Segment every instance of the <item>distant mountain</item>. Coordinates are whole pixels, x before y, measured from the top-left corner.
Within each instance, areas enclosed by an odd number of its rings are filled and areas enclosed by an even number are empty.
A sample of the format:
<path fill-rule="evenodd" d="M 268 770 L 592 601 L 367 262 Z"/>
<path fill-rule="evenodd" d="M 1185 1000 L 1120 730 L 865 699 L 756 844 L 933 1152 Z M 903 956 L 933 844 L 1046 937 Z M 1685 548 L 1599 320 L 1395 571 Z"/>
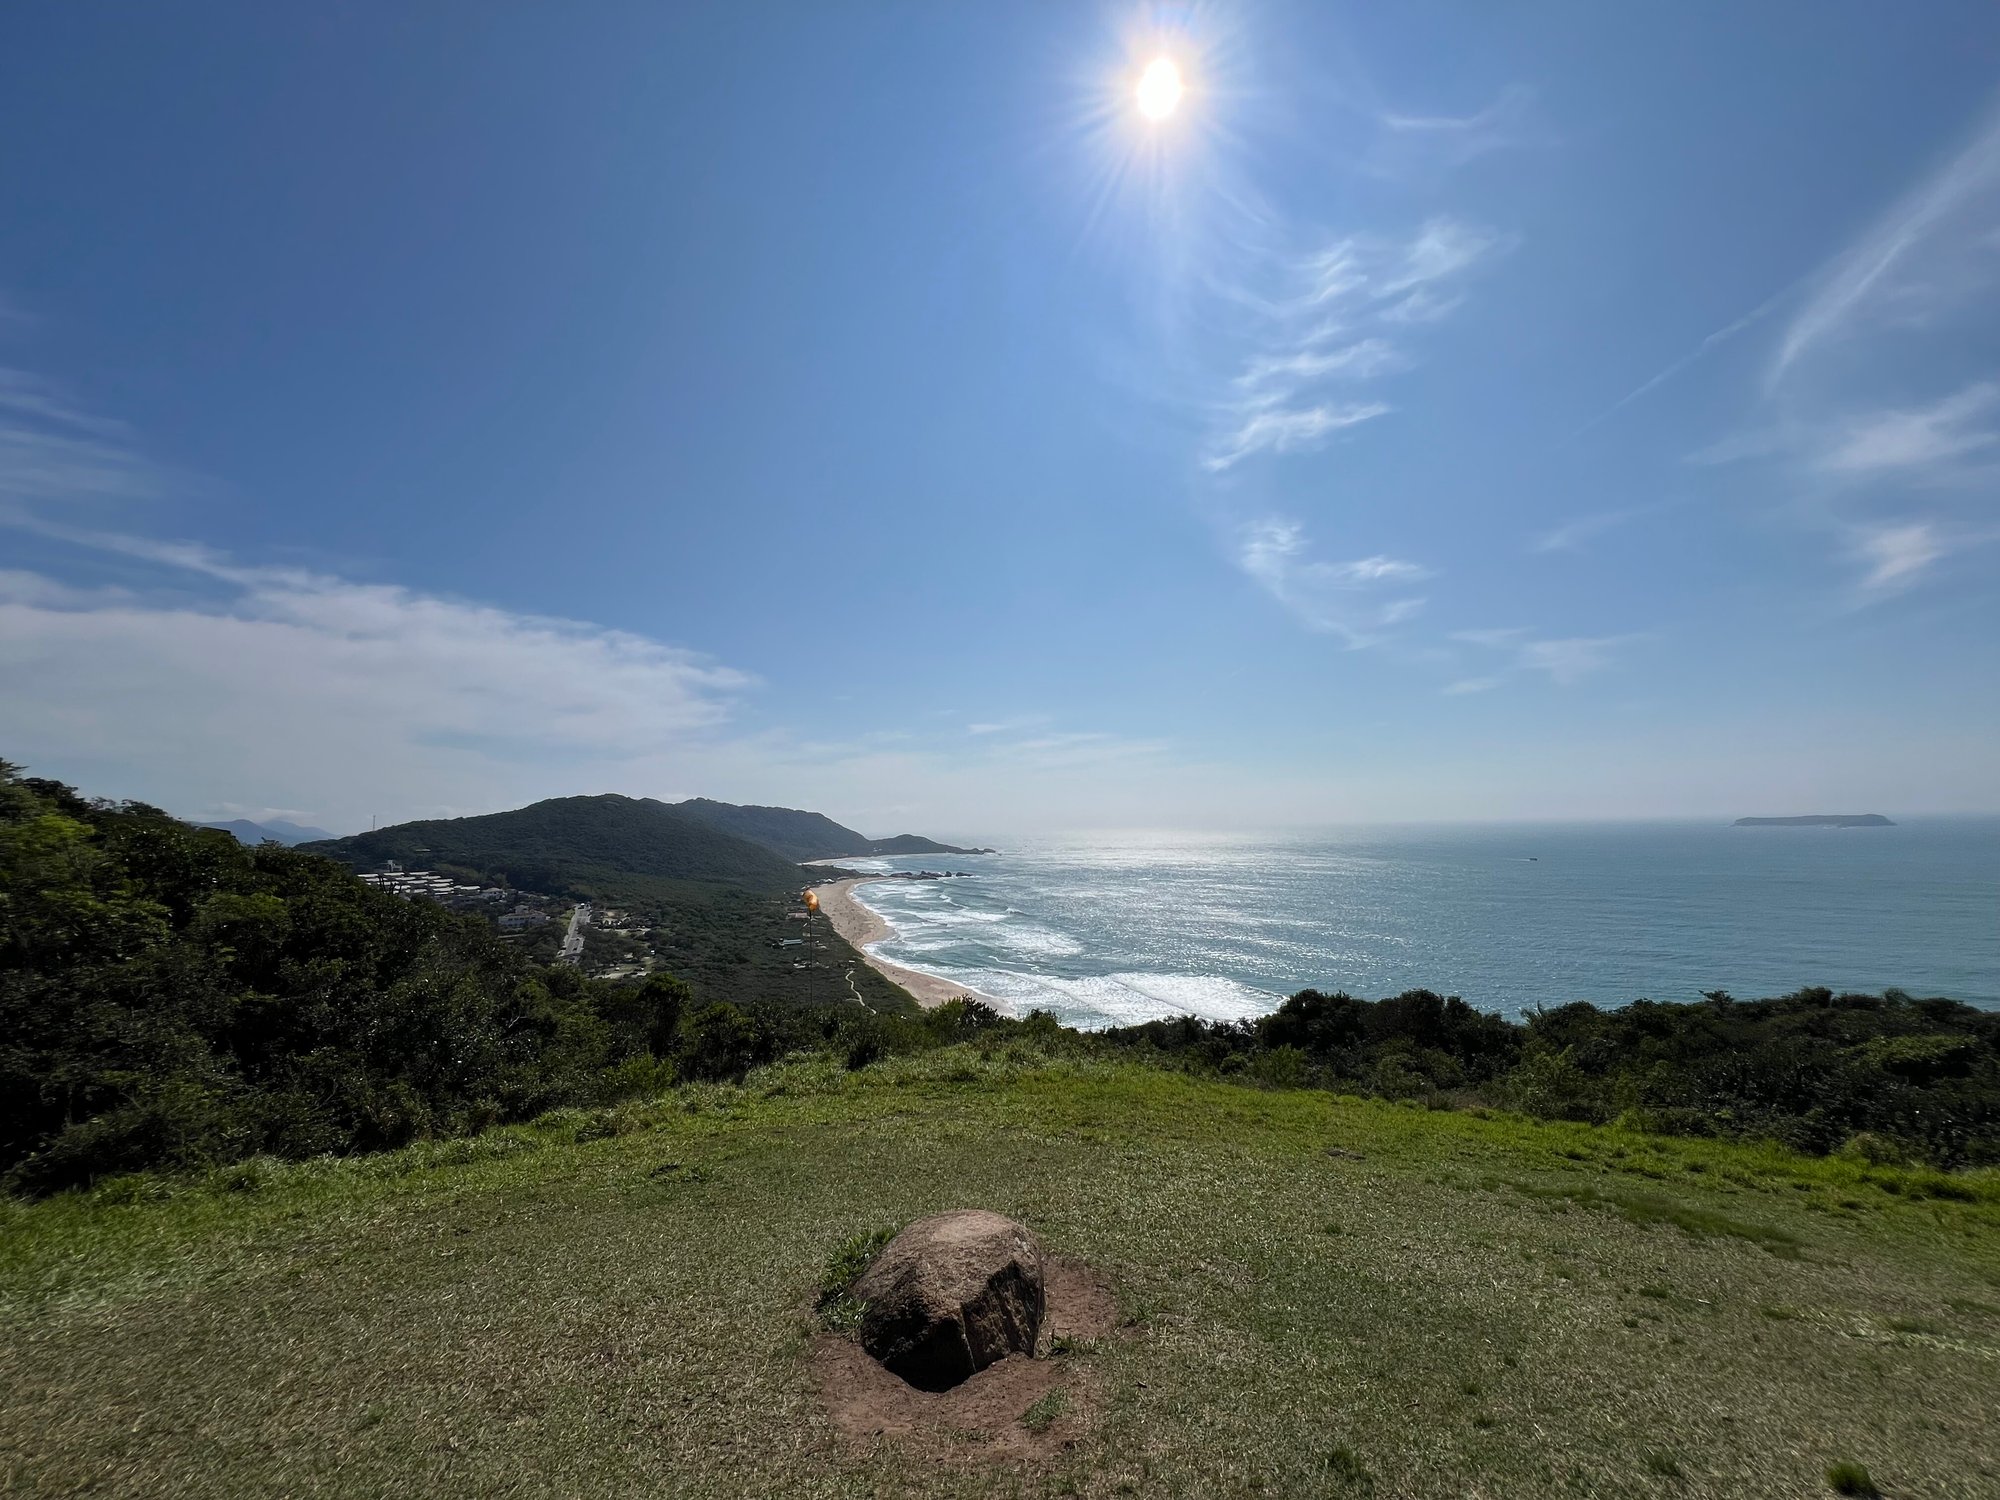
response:
<path fill-rule="evenodd" d="M 275 819 L 260 823 L 239 819 L 218 822 L 198 822 L 194 826 L 230 831 L 241 843 L 252 846 L 272 840 L 286 846 L 333 839 L 333 835 L 325 830 Z"/>
<path fill-rule="evenodd" d="M 1857 815 L 1814 815 L 1767 817 L 1743 817 L 1736 820 L 1733 826 L 1782 827 L 1824 827 L 1843 828 L 1895 826 L 1892 821 L 1880 814 Z"/>
<path fill-rule="evenodd" d="M 895 855 L 988 853 L 993 851 L 955 847 L 911 834 L 874 840 L 819 813 L 779 807 L 731 804 L 698 797 L 671 806 L 676 810 L 796 862 L 828 858 Z"/>
<path fill-rule="evenodd" d="M 508 812 L 455 819 L 411 822 L 314 845 L 310 848 L 363 870 L 392 859 L 411 867 L 450 867 L 525 889 L 551 893 L 629 899 L 659 892 L 661 882 L 710 882 L 777 894 L 797 887 L 800 877 L 795 865 L 760 845 L 718 828 L 681 808 L 654 800 L 610 794 L 550 799 Z"/>

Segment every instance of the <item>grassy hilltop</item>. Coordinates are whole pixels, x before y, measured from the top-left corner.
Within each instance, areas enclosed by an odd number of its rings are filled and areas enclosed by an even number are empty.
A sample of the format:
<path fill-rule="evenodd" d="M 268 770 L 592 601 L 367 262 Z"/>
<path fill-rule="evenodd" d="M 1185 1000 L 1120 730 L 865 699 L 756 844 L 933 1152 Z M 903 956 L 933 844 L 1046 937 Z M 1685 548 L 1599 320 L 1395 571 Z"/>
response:
<path fill-rule="evenodd" d="M 959 1046 L 849 1071 L 827 1056 L 600 1111 L 567 1111 L 480 1137 L 339 1162 L 247 1163 L 181 1186 L 143 1177 L 0 1212 L 0 1468 L 13 1492 L 174 1495 L 757 1495 L 1812 1496 L 1828 1494 L 1829 1466 L 1858 1463 L 1894 1497 L 2000 1494 L 1992 1375 L 2000 1352 L 2000 1185 L 1991 1174 L 1946 1174 L 1754 1147 L 1206 1082 L 1145 1067 L 1047 1057 L 1018 1038 L 999 1046 Z M 1038 1461 L 984 1461 L 980 1434 L 956 1442 L 842 1440 L 826 1423 L 812 1374 L 807 1309 L 825 1261 L 848 1237 L 962 1203 L 1022 1216 L 1055 1252 L 1087 1259 L 1114 1287 L 1127 1329 L 1062 1356 L 1060 1395 L 1021 1415 L 1042 1432 Z"/>

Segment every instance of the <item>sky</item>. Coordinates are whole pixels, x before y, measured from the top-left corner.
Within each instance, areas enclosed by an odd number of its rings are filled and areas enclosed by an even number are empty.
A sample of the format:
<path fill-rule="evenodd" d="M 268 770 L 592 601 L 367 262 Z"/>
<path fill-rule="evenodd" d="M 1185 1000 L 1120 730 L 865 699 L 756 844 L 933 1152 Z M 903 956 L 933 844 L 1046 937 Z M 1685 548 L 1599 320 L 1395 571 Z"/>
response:
<path fill-rule="evenodd" d="M 2000 810 L 2000 11 L 1982 3 L 1622 4 L 869 5 L 111 4 L 72 0 L 0 15 L 0 756 L 85 788 L 199 817 L 283 817 L 340 831 L 602 791 L 815 807 L 868 832 L 979 836 L 1106 828 L 1264 830 L 1349 822 Z M 1139 80 L 1165 58 L 1184 90 L 1159 119 L 1140 107 Z"/>

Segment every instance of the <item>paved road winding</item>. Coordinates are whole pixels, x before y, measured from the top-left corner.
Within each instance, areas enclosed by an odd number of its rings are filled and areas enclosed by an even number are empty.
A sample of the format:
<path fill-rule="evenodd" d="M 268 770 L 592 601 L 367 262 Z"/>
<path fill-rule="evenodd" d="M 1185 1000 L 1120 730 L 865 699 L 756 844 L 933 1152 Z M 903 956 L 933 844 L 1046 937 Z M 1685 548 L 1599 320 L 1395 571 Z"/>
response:
<path fill-rule="evenodd" d="M 592 907 L 586 902 L 580 902 L 574 910 L 556 961 L 567 963 L 579 963 L 582 955 L 584 939 L 584 930 L 588 924 Z"/>

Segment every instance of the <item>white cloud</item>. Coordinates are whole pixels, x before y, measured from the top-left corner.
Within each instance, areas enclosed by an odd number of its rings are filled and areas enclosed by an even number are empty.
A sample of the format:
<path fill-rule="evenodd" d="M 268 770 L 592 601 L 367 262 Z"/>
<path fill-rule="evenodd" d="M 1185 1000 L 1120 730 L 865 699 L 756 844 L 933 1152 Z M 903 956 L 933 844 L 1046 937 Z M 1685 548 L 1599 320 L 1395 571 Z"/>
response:
<path fill-rule="evenodd" d="M 1376 294 L 1379 298 L 1395 297 L 1463 273 L 1493 251 L 1499 243 L 1496 236 L 1445 217 L 1428 221 L 1402 253 L 1401 263 L 1379 282 Z"/>
<path fill-rule="evenodd" d="M 1943 310 L 1991 284 L 1997 271 L 1989 245 L 2000 206 L 2000 109 L 1990 114 L 1953 158 L 1921 182 L 1854 244 L 1837 256 L 1822 275 L 1818 287 L 1785 330 L 1766 378 L 1773 387 L 1810 354 L 1827 350 L 1863 327 L 1923 325 Z"/>
<path fill-rule="evenodd" d="M 1541 534 L 1532 540 L 1529 546 L 1531 553 L 1580 552 L 1584 543 L 1592 538 L 1664 509 L 1664 502 L 1595 512 L 1575 517 Z"/>
<path fill-rule="evenodd" d="M 1367 379 L 1400 368 L 1404 358 L 1385 339 L 1369 338 L 1324 353 L 1305 349 L 1285 355 L 1253 357 L 1235 383 L 1251 390 L 1278 385 L 1292 387 L 1323 378 Z"/>
<path fill-rule="evenodd" d="M 1411 356 L 1387 333 L 1443 317 L 1460 299 L 1448 289 L 1500 246 L 1497 235 L 1439 216 L 1404 240 L 1346 234 L 1293 261 L 1282 271 L 1283 289 L 1274 297 L 1233 294 L 1231 299 L 1254 309 L 1262 326 L 1225 399 L 1216 406 L 1217 427 L 1202 458 L 1203 468 L 1217 474 L 1260 452 L 1287 453 L 1313 448 L 1335 433 L 1388 413 L 1393 407 L 1384 401 L 1333 403 L 1319 398 L 1315 389 L 1329 382 L 1364 383 L 1408 368 Z"/>
<path fill-rule="evenodd" d="M 1712 352 L 1757 324 L 1779 308 L 1797 288 L 1796 281 L 1745 313 L 1705 335 L 1691 350 L 1670 362 L 1583 425 L 1572 437 L 1580 437 L 1628 406 L 1669 382 Z"/>
<path fill-rule="evenodd" d="M 165 474 L 130 448 L 123 425 L 90 415 L 50 383 L 24 371 L 0 367 L 0 506 L 17 512 L 38 504 L 73 504 L 84 501 L 126 501 L 154 498 L 167 486 Z"/>
<path fill-rule="evenodd" d="M 969 723 L 966 727 L 966 732 L 975 736 L 984 736 L 1017 732 L 1022 730 L 1042 727 L 1049 723 L 1049 716 L 1045 714 L 1028 714 L 1004 719 Z"/>
<path fill-rule="evenodd" d="M 1414 563 L 1379 555 L 1343 562 L 1321 562 L 1310 557 L 1310 544 L 1298 522 L 1271 517 L 1245 526 L 1239 538 L 1238 565 L 1307 628 L 1341 636 L 1351 648 L 1375 644 L 1383 631 L 1419 612 L 1424 601 L 1417 597 L 1380 598 L 1381 586 L 1419 582 L 1432 576 L 1430 570 Z"/>
<path fill-rule="evenodd" d="M 1851 476 L 1875 476 L 1891 471 L 1933 471 L 1995 444 L 2000 437 L 1991 424 L 1977 425 L 1982 418 L 1991 418 L 2000 402 L 2000 386 L 1982 381 L 1927 406 L 1864 413 L 1846 418 L 1827 444 L 1819 445 L 1818 467 L 1833 473 Z"/>
<path fill-rule="evenodd" d="M 1861 583 L 1864 589 L 1874 593 L 1893 592 L 1911 584 L 1934 562 L 1946 554 L 1947 547 L 1936 526 L 1927 522 L 1857 528 L 1853 549 L 1869 570 Z"/>
<path fill-rule="evenodd" d="M 1833 542 L 1843 556 L 1858 565 L 1853 602 L 1866 605 L 1894 593 L 1946 555 L 1990 542 L 1993 532 L 1983 513 L 2000 467 L 2000 382 L 1961 375 L 1957 390 L 1915 387 L 1916 372 L 1966 369 L 1967 355 L 1990 349 L 2000 329 L 2000 106 L 1994 106 L 1946 161 L 1919 177 L 1868 229 L 1806 280 L 1810 289 L 1777 340 L 1764 373 L 1761 398 L 1743 432 L 1692 455 L 1698 463 L 1766 461 L 1779 471 L 1790 514 L 1801 527 Z"/>
<path fill-rule="evenodd" d="M 1499 669 L 1449 683 L 1444 690 L 1449 695 L 1488 691 L 1515 675 L 1538 674 L 1557 686 L 1570 686 L 1611 666 L 1619 647 L 1639 639 L 1636 635 L 1589 637 L 1543 637 L 1519 627 L 1460 631 L 1453 634 L 1454 640 L 1503 655 Z"/>
<path fill-rule="evenodd" d="M 1381 309 L 1378 316 L 1383 322 L 1393 324 L 1420 324 L 1440 321 L 1462 305 L 1464 298 L 1462 294 L 1442 295 L 1424 288 L 1419 288 Z"/>
<path fill-rule="evenodd" d="M 1422 115 L 1384 110 L 1377 113 L 1376 122 L 1383 133 L 1367 155 L 1365 168 L 1376 175 L 1396 177 L 1453 170 L 1496 150 L 1540 144 L 1553 138 L 1536 117 L 1534 90 L 1516 84 L 1507 88 L 1492 104 L 1469 115 Z"/>
<path fill-rule="evenodd" d="M 1255 453 L 1267 451 L 1285 453 L 1308 447 L 1330 433 L 1364 423 L 1388 413 L 1392 409 L 1386 403 L 1372 402 L 1337 405 L 1326 404 L 1296 409 L 1259 410 L 1250 415 L 1202 461 L 1210 473 L 1223 471 Z"/>
<path fill-rule="evenodd" d="M 632 756 L 698 737 L 725 721 L 732 700 L 753 684 L 749 675 L 634 633 L 294 570 L 241 567 L 206 552 L 117 539 L 117 549 L 211 584 L 202 603 L 188 602 L 186 575 L 154 595 L 74 589 L 19 571 L 0 579 L 0 714 L 17 758 L 109 759 L 144 745 L 144 758 L 179 767 L 210 790 L 202 800 L 241 802 L 255 788 L 269 805 L 291 805 L 317 789 L 352 820 L 362 787 L 432 808 L 481 804 L 476 788 L 490 764 L 511 759 Z"/>

